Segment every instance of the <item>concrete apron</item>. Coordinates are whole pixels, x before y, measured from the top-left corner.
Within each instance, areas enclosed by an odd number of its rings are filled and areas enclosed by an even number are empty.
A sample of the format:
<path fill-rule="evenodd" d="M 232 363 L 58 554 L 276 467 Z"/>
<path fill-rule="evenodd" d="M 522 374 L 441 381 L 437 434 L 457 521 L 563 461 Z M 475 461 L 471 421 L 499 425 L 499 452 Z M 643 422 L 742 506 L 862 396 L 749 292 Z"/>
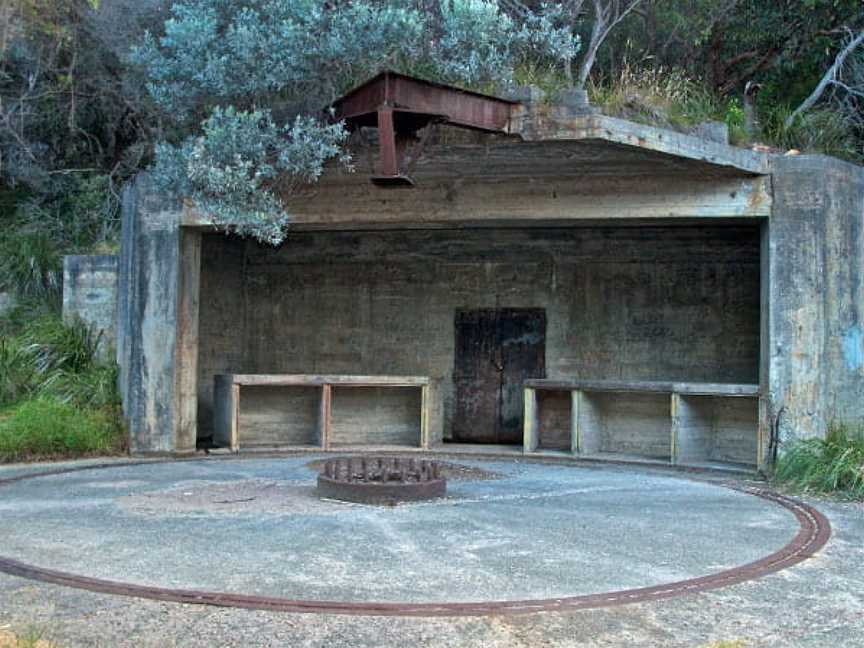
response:
<path fill-rule="evenodd" d="M 99 591 L 169 600 L 272 609 L 378 614 L 478 614 L 605 606 L 677 595 L 737 583 L 800 562 L 824 544 L 830 531 L 827 521 L 815 510 L 784 498 L 762 497 L 704 482 L 631 468 L 590 468 L 527 463 L 523 461 L 462 459 L 459 463 L 497 473 L 499 479 L 452 481 L 446 500 L 384 508 L 320 501 L 313 492 L 315 472 L 306 465 L 314 455 L 275 459 L 233 459 L 121 465 L 0 481 L 3 547 L 0 569 L 9 573 Z"/>

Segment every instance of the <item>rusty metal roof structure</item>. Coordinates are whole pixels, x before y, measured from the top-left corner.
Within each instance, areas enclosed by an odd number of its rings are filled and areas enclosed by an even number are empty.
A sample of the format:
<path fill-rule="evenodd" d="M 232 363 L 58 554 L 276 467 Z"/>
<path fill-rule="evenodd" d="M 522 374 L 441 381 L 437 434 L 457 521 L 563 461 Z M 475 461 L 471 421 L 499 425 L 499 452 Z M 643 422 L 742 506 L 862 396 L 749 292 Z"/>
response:
<path fill-rule="evenodd" d="M 418 132 L 431 123 L 443 123 L 486 132 L 509 133 L 512 108 L 520 104 L 513 101 L 469 91 L 404 75 L 390 71 L 384 71 L 334 102 L 329 107 L 333 119 L 345 122 L 350 131 L 365 127 L 377 127 L 380 153 L 378 173 L 371 179 L 377 184 L 384 186 L 413 185 L 412 181 L 405 170 L 404 165 L 407 149 L 412 142 L 419 144 L 421 150 L 424 142 L 417 137 Z"/>

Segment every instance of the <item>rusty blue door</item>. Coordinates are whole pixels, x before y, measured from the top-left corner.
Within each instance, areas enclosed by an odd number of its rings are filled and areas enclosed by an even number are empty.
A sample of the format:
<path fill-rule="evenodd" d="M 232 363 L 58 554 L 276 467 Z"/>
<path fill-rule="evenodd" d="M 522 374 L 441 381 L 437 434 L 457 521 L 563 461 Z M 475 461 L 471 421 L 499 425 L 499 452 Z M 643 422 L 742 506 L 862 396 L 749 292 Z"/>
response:
<path fill-rule="evenodd" d="M 523 381 L 527 378 L 545 378 L 545 351 L 546 317 L 544 309 L 499 309 L 461 310 L 456 312 L 455 325 L 455 369 L 454 373 L 455 401 L 452 435 L 454 441 L 471 443 L 522 444 L 523 410 Z"/>

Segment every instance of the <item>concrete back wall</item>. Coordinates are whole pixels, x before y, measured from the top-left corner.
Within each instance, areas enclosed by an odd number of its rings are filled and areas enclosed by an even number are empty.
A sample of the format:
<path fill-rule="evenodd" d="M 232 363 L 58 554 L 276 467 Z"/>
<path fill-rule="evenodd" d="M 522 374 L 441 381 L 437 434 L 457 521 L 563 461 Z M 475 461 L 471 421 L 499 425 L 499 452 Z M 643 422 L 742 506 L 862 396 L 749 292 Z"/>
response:
<path fill-rule="evenodd" d="M 63 290 L 63 317 L 67 322 L 77 318 L 88 324 L 100 336 L 99 350 L 103 358 L 111 358 L 116 344 L 117 295 L 119 271 L 119 260 L 117 255 L 70 255 L 64 257 Z"/>
<path fill-rule="evenodd" d="M 436 433 L 447 435 L 453 399 L 454 319 L 456 309 L 508 307 L 546 308 L 547 314 L 546 366 L 549 377 L 737 382 L 758 382 L 760 270 L 759 230 L 751 226 L 685 226 L 488 229 L 294 233 L 279 250 L 217 234 L 206 234 L 203 239 L 199 326 L 199 435 L 211 430 L 214 373 L 326 373 L 427 375 L 441 380 L 444 411 Z"/>

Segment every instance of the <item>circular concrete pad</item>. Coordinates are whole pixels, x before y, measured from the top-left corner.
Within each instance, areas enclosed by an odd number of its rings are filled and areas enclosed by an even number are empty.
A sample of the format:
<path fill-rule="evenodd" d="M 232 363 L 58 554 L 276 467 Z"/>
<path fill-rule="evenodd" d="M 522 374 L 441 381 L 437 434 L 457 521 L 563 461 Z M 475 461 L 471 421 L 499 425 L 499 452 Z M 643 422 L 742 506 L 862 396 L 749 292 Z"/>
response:
<path fill-rule="evenodd" d="M 387 508 L 322 501 L 314 493 L 315 476 L 307 457 L 179 462 L 122 466 L 37 477 L 3 485 L 0 494 L 0 568 L 26 576 L 28 566 L 143 587 L 195 590 L 306 602 L 325 601 L 376 609 L 369 601 L 410 605 L 556 600 L 699 579 L 752 562 L 781 550 L 802 534 L 804 512 L 738 491 L 671 475 L 616 468 L 597 469 L 506 461 L 458 461 L 502 475 L 499 480 L 453 481 L 446 499 Z M 199 596 L 201 603 L 234 604 Z"/>

